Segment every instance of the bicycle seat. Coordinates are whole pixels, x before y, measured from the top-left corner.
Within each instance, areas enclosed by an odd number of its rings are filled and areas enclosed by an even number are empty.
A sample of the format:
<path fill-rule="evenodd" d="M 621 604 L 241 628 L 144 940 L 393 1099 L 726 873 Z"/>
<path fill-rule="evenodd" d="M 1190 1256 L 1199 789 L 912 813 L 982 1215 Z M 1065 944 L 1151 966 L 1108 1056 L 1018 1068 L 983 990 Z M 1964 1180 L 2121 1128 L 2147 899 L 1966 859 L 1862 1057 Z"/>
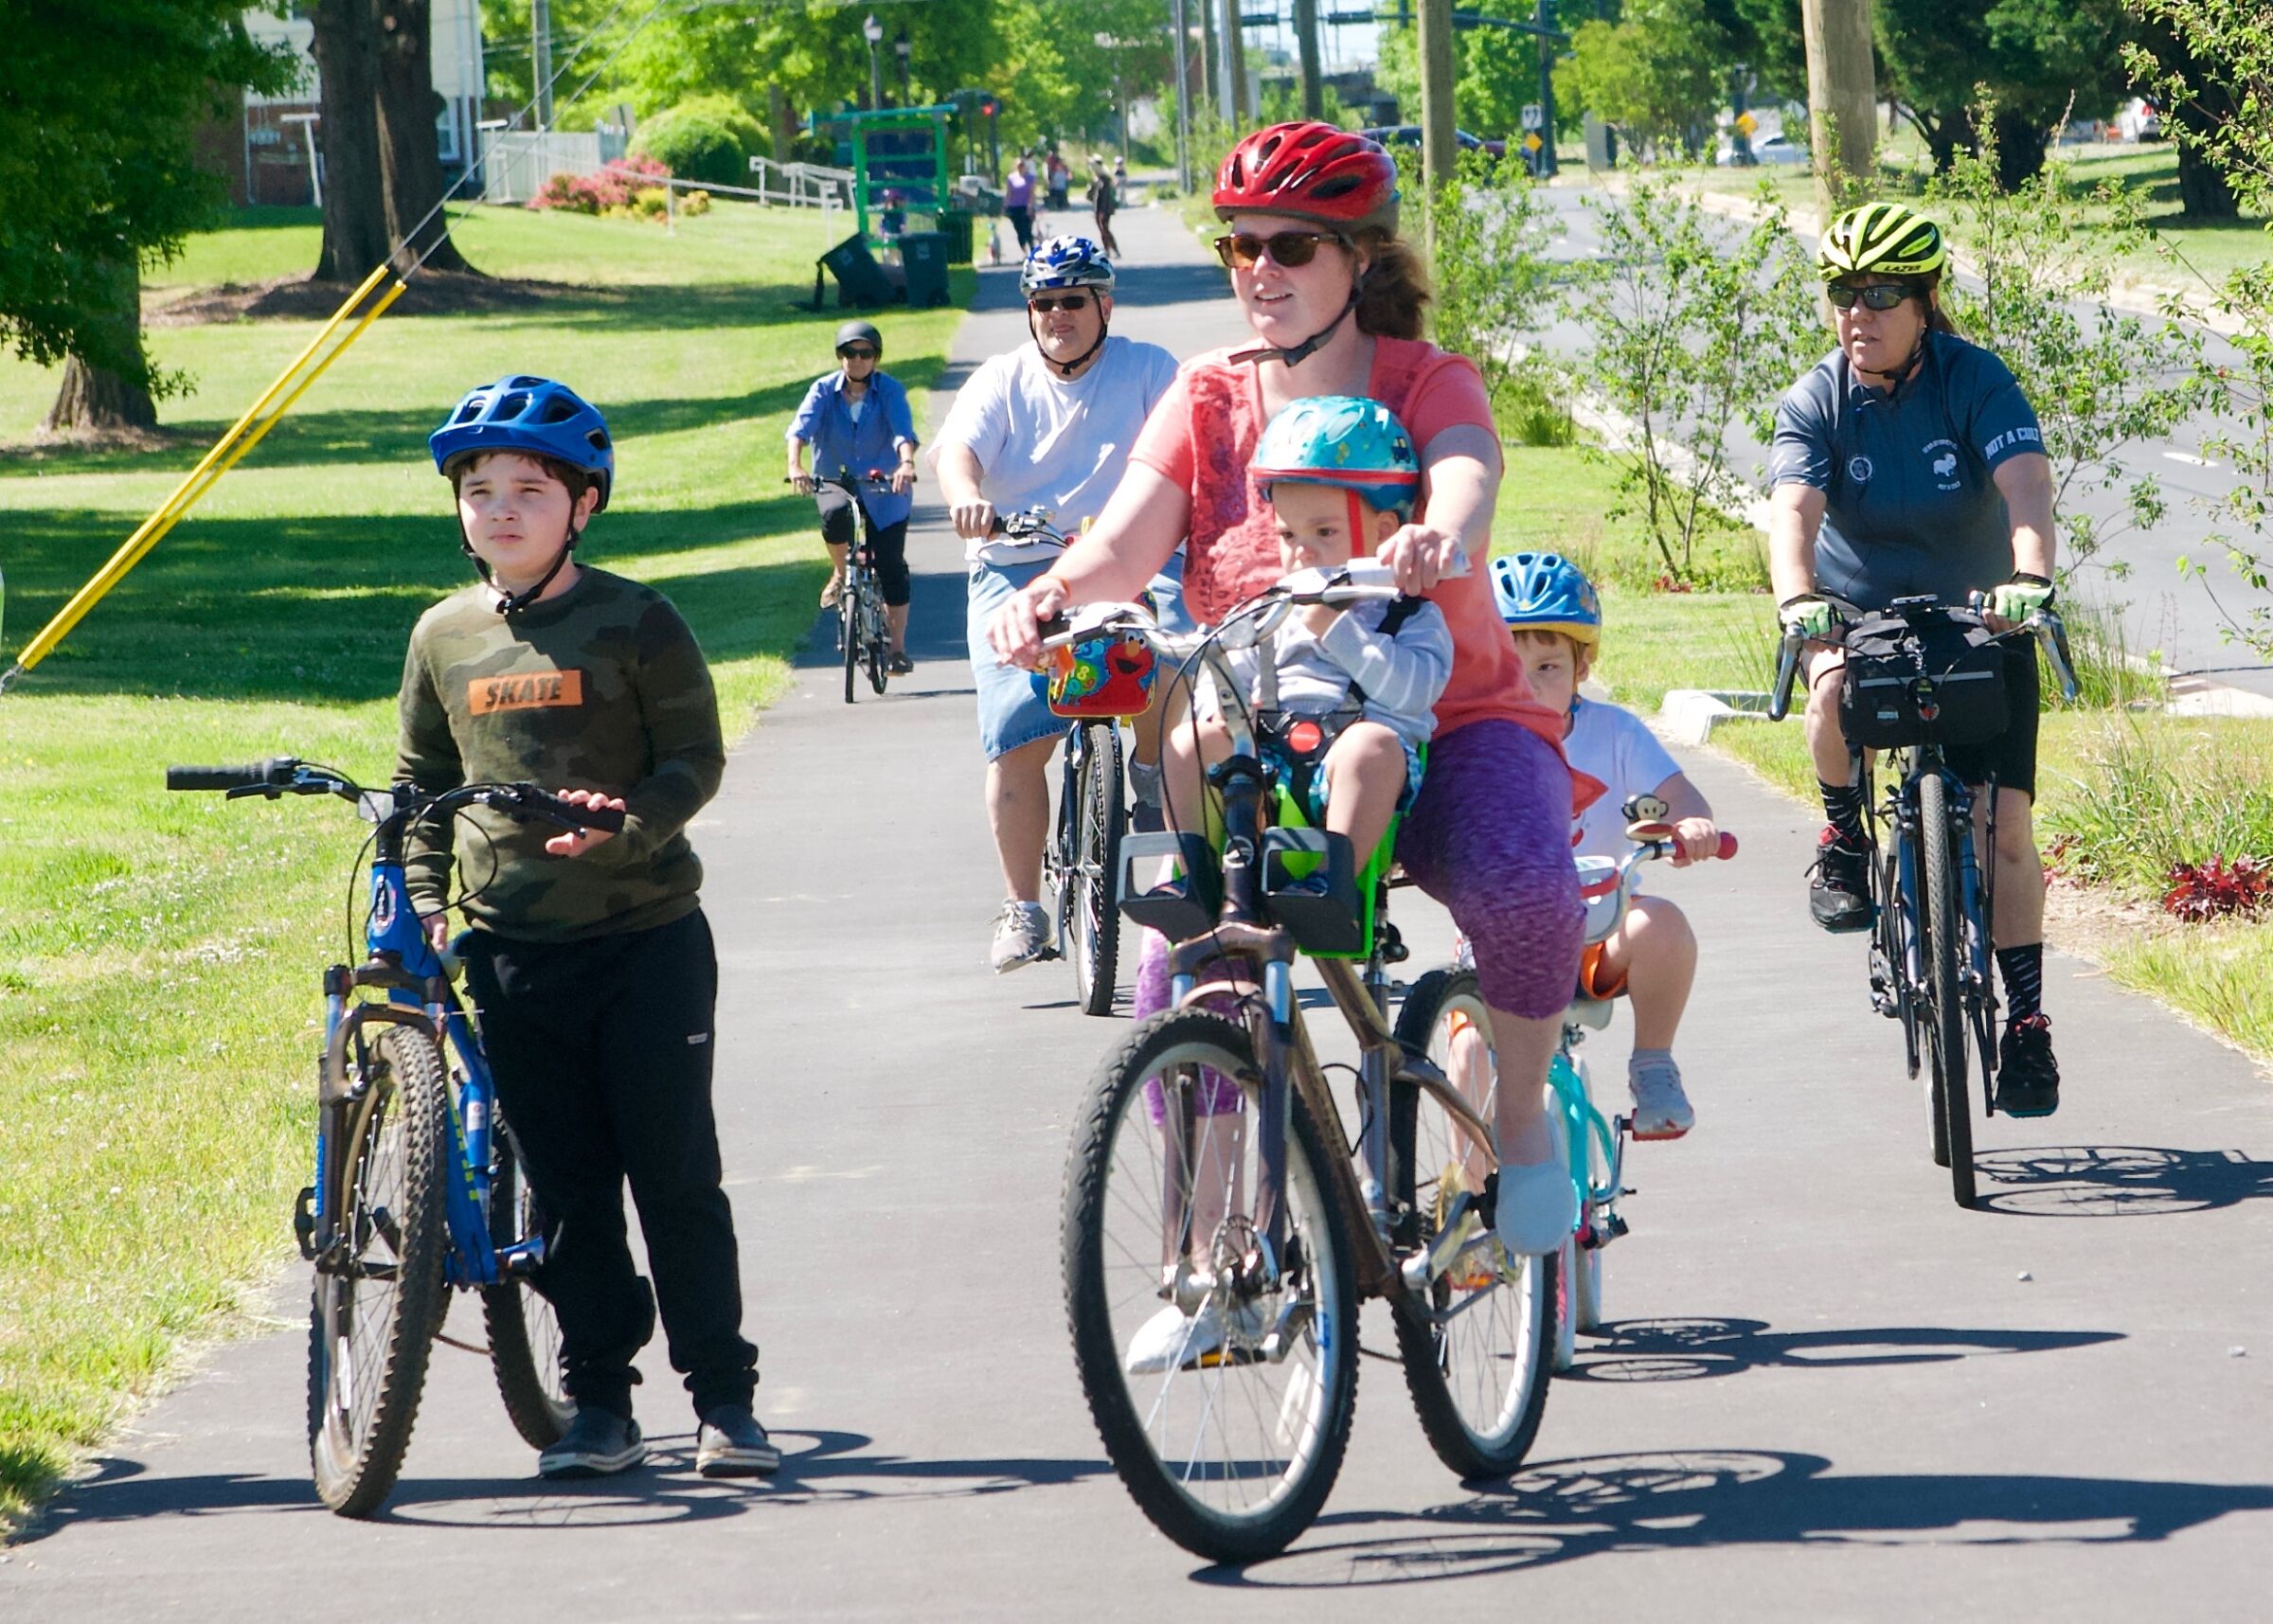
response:
<path fill-rule="evenodd" d="M 1610 1026 L 1615 1001 L 1588 998 L 1576 998 L 1565 1012 L 1565 1026 L 1580 1026 L 1598 1030 L 1605 1030 Z"/>
<path fill-rule="evenodd" d="M 1584 940 L 1587 945 L 1599 944 L 1613 934 L 1626 910 L 1627 901 L 1619 874 L 1619 862 L 1609 857 L 1582 855 L 1576 859 L 1583 899 L 1585 906 Z"/>

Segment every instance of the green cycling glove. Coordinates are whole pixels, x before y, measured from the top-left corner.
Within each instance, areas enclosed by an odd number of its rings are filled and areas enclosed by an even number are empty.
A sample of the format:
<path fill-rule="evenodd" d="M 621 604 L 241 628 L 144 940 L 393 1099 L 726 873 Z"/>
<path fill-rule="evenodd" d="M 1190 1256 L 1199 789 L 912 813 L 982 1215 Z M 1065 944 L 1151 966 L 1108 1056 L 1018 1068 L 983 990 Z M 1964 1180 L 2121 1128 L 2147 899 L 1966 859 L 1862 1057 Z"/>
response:
<path fill-rule="evenodd" d="M 1779 620 L 1787 632 L 1796 630 L 1811 639 L 1827 640 L 1832 636 L 1834 616 L 1832 605 L 1823 598 L 1811 594 L 1801 594 L 1787 599 L 1778 607 Z"/>
<path fill-rule="evenodd" d="M 1989 611 L 1992 615 L 2017 623 L 2050 606 L 2054 594 L 2053 583 L 2042 577 L 2017 572 L 2009 581 L 1994 589 L 1990 597 Z"/>

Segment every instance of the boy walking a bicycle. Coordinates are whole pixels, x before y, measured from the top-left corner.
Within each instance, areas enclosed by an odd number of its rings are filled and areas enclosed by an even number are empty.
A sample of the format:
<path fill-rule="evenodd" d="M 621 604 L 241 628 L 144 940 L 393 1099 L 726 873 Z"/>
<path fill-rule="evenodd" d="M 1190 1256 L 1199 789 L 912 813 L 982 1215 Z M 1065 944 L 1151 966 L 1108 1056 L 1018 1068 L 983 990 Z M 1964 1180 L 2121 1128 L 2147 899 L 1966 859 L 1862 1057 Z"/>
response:
<path fill-rule="evenodd" d="M 483 580 L 428 610 L 412 634 L 402 690 L 396 777 L 430 791 L 487 780 L 546 782 L 567 800 L 624 811 L 622 832 L 544 835 L 484 810 L 467 814 L 484 841 L 470 856 L 463 959 L 498 1098 L 549 1231 L 546 1261 L 533 1281 L 558 1313 L 564 1387 L 578 1408 L 564 1436 L 539 1457 L 546 1477 L 595 1476 L 627 1470 L 646 1455 L 631 1401 L 635 1356 L 652 1336 L 658 1301 L 673 1366 L 684 1375 L 698 1417 L 697 1467 L 707 1477 L 772 1472 L 779 1456 L 752 1413 L 757 1350 L 743 1337 L 738 1249 L 721 1169 L 711 1093 L 716 958 L 698 896 L 702 870 L 683 829 L 719 786 L 725 758 L 708 670 L 689 630 L 660 593 L 573 561 L 582 531 L 612 493 L 613 444 L 601 415 L 560 383 L 511 375 L 468 394 L 429 444 L 456 498 L 462 545 Z M 452 835 L 449 824 L 421 826 L 406 855 L 410 896 L 438 948 L 447 937 Z M 639 1211 L 654 1289 L 636 1273 L 627 1244 L 622 1195 L 627 1180 Z"/>

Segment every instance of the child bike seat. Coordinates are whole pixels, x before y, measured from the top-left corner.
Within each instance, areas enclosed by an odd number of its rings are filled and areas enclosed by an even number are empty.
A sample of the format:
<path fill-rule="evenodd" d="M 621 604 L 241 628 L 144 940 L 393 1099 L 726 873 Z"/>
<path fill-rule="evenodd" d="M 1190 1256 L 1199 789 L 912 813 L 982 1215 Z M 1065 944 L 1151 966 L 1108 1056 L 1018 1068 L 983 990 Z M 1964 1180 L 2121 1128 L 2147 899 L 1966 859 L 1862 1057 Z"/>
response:
<path fill-rule="evenodd" d="M 1584 941 L 1589 946 L 1603 942 L 1615 931 L 1626 909 L 1627 900 L 1619 873 L 1620 863 L 1610 857 L 1583 855 L 1576 858 L 1583 899 L 1585 906 Z"/>

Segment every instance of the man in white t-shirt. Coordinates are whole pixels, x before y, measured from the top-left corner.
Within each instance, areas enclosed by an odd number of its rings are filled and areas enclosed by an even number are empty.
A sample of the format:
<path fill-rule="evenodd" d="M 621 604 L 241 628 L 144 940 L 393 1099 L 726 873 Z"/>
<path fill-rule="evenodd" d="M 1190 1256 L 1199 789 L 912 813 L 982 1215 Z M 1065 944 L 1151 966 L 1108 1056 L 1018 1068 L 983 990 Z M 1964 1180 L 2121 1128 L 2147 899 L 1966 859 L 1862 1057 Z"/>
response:
<path fill-rule="evenodd" d="M 1020 272 L 1034 344 L 987 360 L 965 381 L 939 434 L 934 454 L 940 489 L 970 564 L 968 634 L 982 745 L 987 758 L 986 799 L 1007 896 L 994 923 L 990 961 L 1000 973 L 1043 957 L 1051 948 L 1051 917 L 1039 899 L 1049 809 L 1047 768 L 1052 751 L 1070 724 L 1049 712 L 1043 677 L 1004 664 L 993 653 L 985 631 L 1000 604 L 1046 570 L 1061 550 L 1056 545 L 993 534 L 995 517 L 1039 507 L 1051 510 L 1056 527 L 1070 532 L 1103 509 L 1148 414 L 1175 379 L 1176 362 L 1162 348 L 1108 335 L 1115 272 L 1103 253 L 1085 238 L 1067 236 L 1036 245 Z M 1140 808 L 1158 804 L 1157 729 L 1140 727 L 1130 772 Z M 1172 577 L 1154 583 L 1156 598 L 1172 594 Z M 1162 601 L 1164 622 L 1177 606 Z"/>

